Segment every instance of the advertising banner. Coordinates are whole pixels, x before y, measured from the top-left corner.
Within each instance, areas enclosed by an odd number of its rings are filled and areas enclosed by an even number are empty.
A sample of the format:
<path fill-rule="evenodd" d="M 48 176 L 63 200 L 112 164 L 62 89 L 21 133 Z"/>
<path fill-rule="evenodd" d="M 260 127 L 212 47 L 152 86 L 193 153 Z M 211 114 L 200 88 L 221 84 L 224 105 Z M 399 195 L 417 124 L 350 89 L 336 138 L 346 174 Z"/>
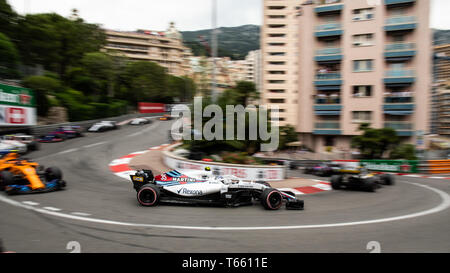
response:
<path fill-rule="evenodd" d="M 139 113 L 161 113 L 165 112 L 165 105 L 161 103 L 150 103 L 140 102 L 138 105 Z"/>
<path fill-rule="evenodd" d="M 418 173 L 418 167 L 419 161 L 409 160 L 361 160 L 360 162 L 361 166 L 365 166 L 367 169 L 375 171 L 386 172 L 409 173 Z"/>
<path fill-rule="evenodd" d="M 244 165 L 238 165 L 234 166 L 228 165 L 221 165 L 208 163 L 206 162 L 204 163 L 188 161 L 165 155 L 164 159 L 165 165 L 172 169 L 176 169 L 180 171 L 197 170 L 203 170 L 207 167 L 210 167 L 214 175 L 233 175 L 241 179 L 249 181 L 257 181 L 261 180 L 268 181 L 279 181 L 285 179 L 285 167 L 281 166 L 265 167 L 255 167 L 251 168 Z"/>
<path fill-rule="evenodd" d="M 36 125 L 37 118 L 36 109 L 36 100 L 33 91 L 29 89 L 1 84 L 0 85 L 0 126 L 29 126 Z"/>

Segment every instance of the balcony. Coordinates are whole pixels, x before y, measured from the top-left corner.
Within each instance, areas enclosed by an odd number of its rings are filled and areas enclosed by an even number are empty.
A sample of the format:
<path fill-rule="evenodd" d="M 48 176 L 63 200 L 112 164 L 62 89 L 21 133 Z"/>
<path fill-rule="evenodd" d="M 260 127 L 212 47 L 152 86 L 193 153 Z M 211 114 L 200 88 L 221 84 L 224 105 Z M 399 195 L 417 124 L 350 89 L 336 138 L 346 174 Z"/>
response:
<path fill-rule="evenodd" d="M 413 4 L 417 1 L 415 0 L 384 0 L 385 5 L 388 6 L 394 6 L 408 4 Z"/>
<path fill-rule="evenodd" d="M 397 43 L 393 44 L 390 44 L 386 45 L 384 55 L 387 61 L 407 61 L 414 57 L 416 54 L 416 44 L 414 43 Z"/>
<path fill-rule="evenodd" d="M 395 17 L 389 18 L 386 20 L 384 28 L 386 32 L 401 31 L 407 31 L 416 29 L 417 25 L 417 21 L 415 16 L 404 16 L 400 17 Z"/>
<path fill-rule="evenodd" d="M 338 72 L 329 72 L 327 73 L 320 73 L 316 74 L 316 79 L 314 82 L 315 86 L 320 90 L 339 90 L 342 83 L 341 74 Z M 320 87 L 329 87 L 325 89 L 320 89 Z M 330 89 L 330 86 L 334 88 L 336 89 Z"/>
<path fill-rule="evenodd" d="M 340 129 L 340 123 L 338 122 L 317 122 L 316 124 L 315 122 L 314 130 L 313 134 L 318 135 L 341 135 L 342 133 Z"/>
<path fill-rule="evenodd" d="M 414 131 L 414 127 L 412 123 L 406 122 L 388 122 L 388 121 L 384 123 L 384 127 L 386 128 L 390 128 L 395 129 L 398 136 L 414 136 L 415 132 Z"/>
<path fill-rule="evenodd" d="M 315 61 L 320 62 L 334 63 L 342 61 L 343 57 L 341 48 L 323 48 L 325 49 L 320 49 L 316 51 L 315 56 Z"/>
<path fill-rule="evenodd" d="M 317 98 L 315 102 L 317 103 L 314 106 L 315 115 L 322 116 L 334 116 L 339 115 L 341 114 L 342 106 L 340 103 L 340 98 Z"/>
<path fill-rule="evenodd" d="M 318 16 L 319 15 L 331 13 L 340 13 L 343 9 L 344 5 L 343 5 L 341 0 L 319 0 L 317 5 L 314 10 Z"/>
<path fill-rule="evenodd" d="M 384 80 L 385 85 L 393 87 L 398 86 L 398 87 L 412 85 L 415 81 L 415 71 L 413 70 L 389 70 L 391 71 L 387 71 L 385 75 Z"/>
<path fill-rule="evenodd" d="M 389 115 L 402 116 L 409 115 L 413 114 L 415 107 L 413 96 L 408 92 L 401 92 L 397 94 L 393 93 L 390 95 L 384 98 L 383 110 L 384 114 Z"/>
<path fill-rule="evenodd" d="M 329 23 L 331 24 L 327 24 L 316 26 L 315 31 L 315 36 L 319 38 L 329 37 L 340 36 L 344 33 L 343 32 L 341 24 L 337 23 Z"/>

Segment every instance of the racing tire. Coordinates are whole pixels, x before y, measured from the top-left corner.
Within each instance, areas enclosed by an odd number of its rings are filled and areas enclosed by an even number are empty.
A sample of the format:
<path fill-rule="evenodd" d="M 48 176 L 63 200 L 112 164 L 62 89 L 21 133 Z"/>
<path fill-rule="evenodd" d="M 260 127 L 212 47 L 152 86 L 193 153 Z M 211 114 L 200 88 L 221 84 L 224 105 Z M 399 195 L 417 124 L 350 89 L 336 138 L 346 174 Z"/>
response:
<path fill-rule="evenodd" d="M 57 179 L 57 180 L 61 180 L 63 176 L 62 173 L 62 172 L 59 168 L 55 167 L 50 167 L 45 170 L 45 175 L 46 181 L 51 181 Z"/>
<path fill-rule="evenodd" d="M 385 174 L 381 175 L 381 181 L 382 181 L 384 185 L 393 185 L 395 184 L 395 180 L 393 176 L 389 174 Z"/>
<path fill-rule="evenodd" d="M 160 189 L 155 185 L 151 184 L 147 184 L 143 186 L 142 186 L 138 192 L 137 193 L 137 199 L 140 204 L 147 207 L 155 206 L 159 203 L 160 199 Z"/>
<path fill-rule="evenodd" d="M 277 210 L 281 207 L 283 202 L 283 198 L 281 192 L 275 189 L 271 188 L 264 190 L 261 195 L 261 200 L 260 200 L 263 206 L 266 210 Z"/>
<path fill-rule="evenodd" d="M 370 178 L 363 181 L 363 186 L 364 190 L 368 191 L 369 192 L 375 192 L 378 187 L 377 183 L 374 182 L 376 181 L 372 178 Z"/>
<path fill-rule="evenodd" d="M 342 183 L 342 176 L 340 175 L 333 175 L 331 178 L 331 185 L 332 189 L 337 190 L 341 189 Z"/>
<path fill-rule="evenodd" d="M 14 176 L 11 172 L 7 171 L 1 171 L 0 174 L 0 191 L 3 191 L 5 188 L 5 186 L 12 185 L 14 184 Z"/>

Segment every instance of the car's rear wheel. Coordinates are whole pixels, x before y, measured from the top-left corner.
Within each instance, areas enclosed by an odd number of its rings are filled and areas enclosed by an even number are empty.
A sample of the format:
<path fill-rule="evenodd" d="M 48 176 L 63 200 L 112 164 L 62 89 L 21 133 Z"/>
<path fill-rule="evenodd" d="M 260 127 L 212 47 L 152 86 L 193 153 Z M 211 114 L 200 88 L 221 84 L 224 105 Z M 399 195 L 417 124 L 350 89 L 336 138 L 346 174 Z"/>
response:
<path fill-rule="evenodd" d="M 338 175 L 333 175 L 331 178 L 331 183 L 332 189 L 336 190 L 341 189 L 342 183 L 342 176 Z"/>
<path fill-rule="evenodd" d="M 378 185 L 376 184 L 374 179 L 372 178 L 368 178 L 363 181 L 364 184 L 363 185 L 364 189 L 369 192 L 375 192 L 378 187 Z"/>
<path fill-rule="evenodd" d="M 7 171 L 1 171 L 0 174 L 0 191 L 3 191 L 5 187 L 6 186 L 15 184 L 14 183 L 14 176 L 11 172 Z"/>
<path fill-rule="evenodd" d="M 264 208 L 268 210 L 275 210 L 279 209 L 282 205 L 283 198 L 281 193 L 278 190 L 271 188 L 264 190 L 261 195 L 261 202 Z"/>
<path fill-rule="evenodd" d="M 143 186 L 142 186 L 138 192 L 137 195 L 137 199 L 139 203 L 143 206 L 155 206 L 159 203 L 160 197 L 160 189 L 156 186 L 151 184 L 147 184 Z"/>

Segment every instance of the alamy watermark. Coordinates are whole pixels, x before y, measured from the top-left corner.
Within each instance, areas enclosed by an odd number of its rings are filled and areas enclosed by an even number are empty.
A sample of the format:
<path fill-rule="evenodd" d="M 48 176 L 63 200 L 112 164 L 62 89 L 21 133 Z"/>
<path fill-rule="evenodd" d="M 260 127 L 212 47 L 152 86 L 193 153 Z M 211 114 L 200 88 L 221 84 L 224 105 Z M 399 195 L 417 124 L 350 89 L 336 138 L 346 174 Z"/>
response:
<path fill-rule="evenodd" d="M 172 109 L 171 115 L 180 119 L 172 125 L 171 134 L 172 139 L 177 140 L 205 140 L 210 141 L 219 140 L 248 140 L 261 141 L 261 145 L 260 150 L 264 152 L 276 151 L 279 146 L 279 107 L 275 106 L 268 107 L 264 105 L 257 106 L 249 105 L 245 107 L 242 105 L 226 105 L 225 112 L 219 105 L 213 104 L 203 107 L 203 101 L 202 97 L 195 97 L 193 105 L 193 116 L 190 108 L 186 105 L 179 105 Z M 203 118 L 211 118 L 207 121 L 203 123 Z M 270 129 L 268 125 L 270 122 Z"/>

